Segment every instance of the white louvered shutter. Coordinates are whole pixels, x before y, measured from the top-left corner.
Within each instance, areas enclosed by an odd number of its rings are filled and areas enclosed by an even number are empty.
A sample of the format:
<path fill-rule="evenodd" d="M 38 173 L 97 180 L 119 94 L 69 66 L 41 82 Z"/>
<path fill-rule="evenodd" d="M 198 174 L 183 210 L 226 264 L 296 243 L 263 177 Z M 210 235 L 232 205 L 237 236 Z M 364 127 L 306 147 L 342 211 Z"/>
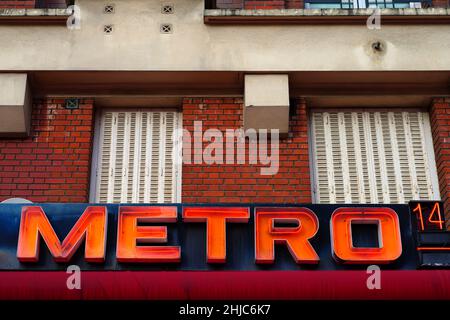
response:
<path fill-rule="evenodd" d="M 178 112 L 159 112 L 139 110 L 135 111 L 106 111 L 102 113 L 100 140 L 98 154 L 98 166 L 96 170 L 97 181 L 94 201 L 102 203 L 172 203 L 180 201 L 178 192 L 180 169 L 178 158 L 181 154 L 178 149 L 181 145 L 177 139 L 173 140 L 173 135 L 180 123 Z"/>
<path fill-rule="evenodd" d="M 314 184 L 315 200 L 320 203 L 405 203 L 411 200 L 436 200 L 440 198 L 439 194 L 435 160 L 432 145 L 431 131 L 428 114 L 424 112 L 404 111 L 379 112 L 375 111 L 347 112 L 324 112 L 312 112 Z"/>

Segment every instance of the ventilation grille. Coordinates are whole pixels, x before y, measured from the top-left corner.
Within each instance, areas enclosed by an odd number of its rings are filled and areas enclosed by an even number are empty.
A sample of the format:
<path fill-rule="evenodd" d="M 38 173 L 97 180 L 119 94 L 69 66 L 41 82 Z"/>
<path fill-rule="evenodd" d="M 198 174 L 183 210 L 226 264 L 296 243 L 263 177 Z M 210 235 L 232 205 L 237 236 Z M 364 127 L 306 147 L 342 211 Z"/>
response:
<path fill-rule="evenodd" d="M 173 33 L 173 28 L 172 24 L 161 24 L 160 27 L 160 32 L 163 34 L 169 34 Z"/>
<path fill-rule="evenodd" d="M 106 14 L 111 14 L 115 13 L 115 5 L 113 4 L 109 4 L 104 7 L 103 13 Z"/>
<path fill-rule="evenodd" d="M 112 34 L 114 30 L 114 26 L 112 25 L 104 25 L 103 29 L 104 33 L 105 34 L 110 35 L 108 34 Z"/>
<path fill-rule="evenodd" d="M 161 13 L 164 14 L 173 14 L 174 12 L 174 6 L 172 5 L 162 5 L 161 9 Z"/>

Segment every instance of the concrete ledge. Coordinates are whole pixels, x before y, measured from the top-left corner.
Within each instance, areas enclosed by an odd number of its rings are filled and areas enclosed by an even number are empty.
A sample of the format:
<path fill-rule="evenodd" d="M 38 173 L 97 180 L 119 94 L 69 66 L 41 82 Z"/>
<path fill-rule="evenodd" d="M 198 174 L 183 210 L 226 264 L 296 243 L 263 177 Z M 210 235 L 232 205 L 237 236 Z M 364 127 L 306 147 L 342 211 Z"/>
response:
<path fill-rule="evenodd" d="M 30 133 L 32 96 L 27 74 L 0 73 L 0 137 L 25 137 Z"/>
<path fill-rule="evenodd" d="M 359 24 L 366 21 L 368 17 L 374 13 L 374 9 L 291 9 L 269 10 L 243 10 L 221 9 L 205 10 L 204 15 L 204 20 L 206 24 L 279 24 L 285 23 L 300 24 Z M 450 8 L 434 8 L 422 9 L 408 8 L 406 9 L 380 9 L 382 24 L 450 24 Z"/>
<path fill-rule="evenodd" d="M 0 9 L 0 24 L 36 25 L 66 25 L 66 22 L 70 14 L 68 14 L 66 9 Z"/>
<path fill-rule="evenodd" d="M 246 74 L 244 80 L 245 84 L 244 93 L 245 91 L 244 101 L 245 105 L 244 112 L 244 129 L 254 129 L 256 130 L 263 129 L 267 130 L 278 129 L 281 136 L 286 136 L 289 131 L 289 78 L 287 74 Z"/>

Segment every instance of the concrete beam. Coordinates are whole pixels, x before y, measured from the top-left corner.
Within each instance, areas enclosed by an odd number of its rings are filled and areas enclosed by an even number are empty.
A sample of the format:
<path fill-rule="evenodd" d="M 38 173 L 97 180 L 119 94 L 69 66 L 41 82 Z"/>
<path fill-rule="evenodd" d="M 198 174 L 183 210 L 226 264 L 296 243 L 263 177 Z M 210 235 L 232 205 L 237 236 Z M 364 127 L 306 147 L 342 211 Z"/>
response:
<path fill-rule="evenodd" d="M 269 75 L 245 75 L 245 94 L 244 99 L 245 103 L 244 112 L 244 129 L 269 129 L 278 129 L 281 135 L 287 134 L 289 130 L 289 79 L 287 74 L 271 74 Z"/>
<path fill-rule="evenodd" d="M 32 97 L 28 82 L 28 78 L 27 74 L 4 74 L 0 74 L 0 137 L 21 137 L 29 135 L 30 131 Z"/>

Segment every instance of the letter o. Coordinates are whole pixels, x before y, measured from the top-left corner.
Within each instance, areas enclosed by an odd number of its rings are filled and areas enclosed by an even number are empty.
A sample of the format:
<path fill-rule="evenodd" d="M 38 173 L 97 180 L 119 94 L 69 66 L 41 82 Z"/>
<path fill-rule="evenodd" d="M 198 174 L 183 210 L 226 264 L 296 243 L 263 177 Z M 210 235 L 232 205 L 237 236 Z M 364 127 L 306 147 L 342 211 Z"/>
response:
<path fill-rule="evenodd" d="M 330 226 L 332 250 L 333 256 L 338 262 L 346 264 L 385 264 L 392 263 L 400 257 L 402 252 L 402 247 L 399 221 L 396 212 L 389 208 L 377 208 L 372 207 L 368 208 L 340 208 L 334 211 L 331 218 Z M 372 223 L 378 225 L 379 248 L 353 247 L 352 232 L 351 224 L 354 223 Z"/>

